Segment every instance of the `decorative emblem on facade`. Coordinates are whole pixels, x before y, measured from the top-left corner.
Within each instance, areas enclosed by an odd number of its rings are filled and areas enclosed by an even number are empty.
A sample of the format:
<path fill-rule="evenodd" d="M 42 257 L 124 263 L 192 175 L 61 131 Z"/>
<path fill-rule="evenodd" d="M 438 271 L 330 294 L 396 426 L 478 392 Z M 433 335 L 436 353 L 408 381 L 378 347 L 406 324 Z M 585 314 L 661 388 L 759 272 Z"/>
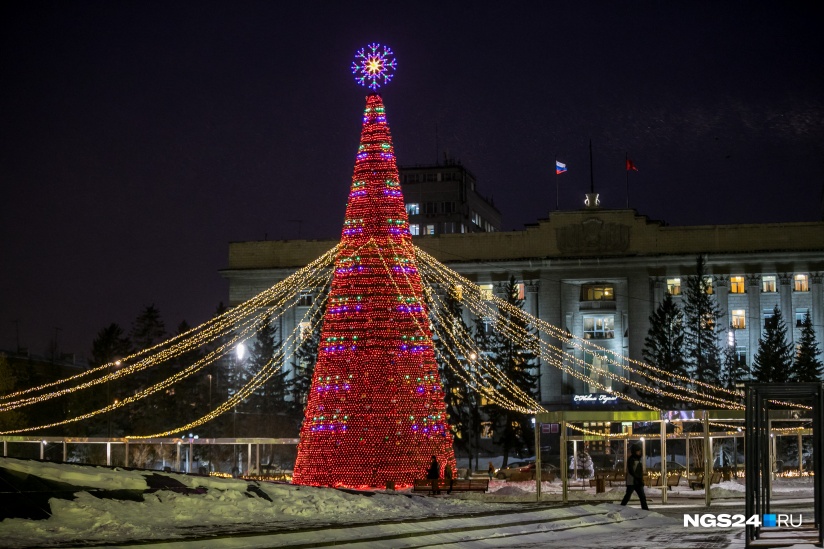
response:
<path fill-rule="evenodd" d="M 559 250 L 563 253 L 602 252 L 618 252 L 628 250 L 630 226 L 614 223 L 606 223 L 597 218 L 590 218 L 577 225 L 572 225 L 556 229 L 556 237 Z"/>

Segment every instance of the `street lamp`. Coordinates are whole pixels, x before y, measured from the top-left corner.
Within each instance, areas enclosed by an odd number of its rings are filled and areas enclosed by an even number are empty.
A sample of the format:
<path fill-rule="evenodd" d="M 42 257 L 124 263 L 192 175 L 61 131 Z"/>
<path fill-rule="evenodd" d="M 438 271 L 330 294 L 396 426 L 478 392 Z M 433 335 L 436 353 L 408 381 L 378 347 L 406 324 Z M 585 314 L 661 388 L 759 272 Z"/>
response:
<path fill-rule="evenodd" d="M 107 438 L 111 439 L 112 435 L 112 417 L 113 411 L 111 411 L 107 414 L 108 416 Z M 111 379 L 109 378 L 106 383 L 107 394 L 106 397 L 106 407 L 111 403 L 111 390 L 110 392 Z M 119 368 L 122 364 L 121 360 L 117 359 L 112 363 L 110 362 L 107 369 L 107 374 L 111 377 L 112 369 L 112 365 Z M 114 402 L 115 404 L 118 402 L 116 398 Z"/>

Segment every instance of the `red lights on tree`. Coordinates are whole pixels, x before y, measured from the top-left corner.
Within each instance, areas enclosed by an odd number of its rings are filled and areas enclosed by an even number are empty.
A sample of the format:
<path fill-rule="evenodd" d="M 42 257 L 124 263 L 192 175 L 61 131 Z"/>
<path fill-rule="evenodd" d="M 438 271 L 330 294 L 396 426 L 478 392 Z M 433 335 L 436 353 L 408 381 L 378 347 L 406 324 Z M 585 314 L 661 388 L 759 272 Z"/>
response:
<path fill-rule="evenodd" d="M 421 280 L 418 273 L 391 138 L 381 97 L 375 93 L 367 97 L 361 136 L 334 275 L 324 318 L 316 366 L 302 425 L 293 482 L 300 484 L 343 486 L 382 486 L 389 481 L 408 486 L 415 478 L 424 478 L 433 454 L 444 467 L 448 462 L 455 471 L 452 438 L 447 423 L 443 392 L 434 353 Z"/>

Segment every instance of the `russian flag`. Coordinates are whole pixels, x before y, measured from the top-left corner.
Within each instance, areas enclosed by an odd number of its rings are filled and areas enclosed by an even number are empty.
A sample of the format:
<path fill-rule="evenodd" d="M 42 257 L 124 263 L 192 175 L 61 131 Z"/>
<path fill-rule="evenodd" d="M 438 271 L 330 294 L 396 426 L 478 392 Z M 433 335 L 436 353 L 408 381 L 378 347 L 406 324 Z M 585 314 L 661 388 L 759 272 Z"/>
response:
<path fill-rule="evenodd" d="M 556 160 L 556 175 L 566 172 L 567 170 L 566 164 L 560 162 Z"/>

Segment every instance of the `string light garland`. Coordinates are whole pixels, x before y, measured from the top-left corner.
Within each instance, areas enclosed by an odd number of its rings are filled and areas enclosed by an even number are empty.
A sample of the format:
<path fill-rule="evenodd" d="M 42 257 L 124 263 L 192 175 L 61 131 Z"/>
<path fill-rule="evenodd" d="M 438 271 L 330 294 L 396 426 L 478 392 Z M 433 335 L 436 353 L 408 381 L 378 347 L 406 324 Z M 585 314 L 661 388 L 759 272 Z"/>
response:
<path fill-rule="evenodd" d="M 173 358 L 177 353 L 162 351 L 149 359 L 118 369 L 107 375 L 64 389 L 43 395 L 0 404 L 0 412 L 11 410 L 34 404 L 40 403 L 81 390 L 122 378 Z M 308 285 L 313 286 L 324 276 L 328 276 L 324 269 L 308 271 L 301 270 L 303 276 L 297 278 L 300 286 L 262 310 L 253 305 L 245 308 L 247 312 L 253 312 L 254 316 L 237 321 L 230 326 L 231 330 L 220 332 L 224 338 L 230 333 L 239 330 L 243 333 L 248 333 L 248 326 L 260 326 L 265 318 L 277 319 L 288 309 L 289 301 L 293 307 L 297 303 L 299 288 L 304 288 Z M 176 374 L 177 378 L 172 382 L 160 387 L 172 377 L 152 387 L 166 388 L 212 363 L 220 357 L 211 353 L 196 363 L 198 367 L 194 369 L 186 369 Z M 181 344 L 187 348 L 199 347 L 214 340 L 215 338 L 206 339 L 190 338 L 192 340 Z M 91 413 L 92 416 L 115 409 L 108 406 Z M 121 407 L 130 402 L 124 399 L 115 407 Z M 230 340 L 230 344 L 246 341 L 235 338 Z M 263 301 L 253 298 L 251 302 L 255 304 Z M 33 427 L 26 430 L 36 430 L 41 427 Z M 157 391 L 153 389 L 147 396 Z M 254 332 L 246 338 L 253 337 Z M 137 391 L 136 395 L 144 394 Z M 269 301 L 268 296 L 264 301 Z"/>
<path fill-rule="evenodd" d="M 187 424 L 162 432 L 149 435 L 131 435 L 124 437 L 133 440 L 150 439 L 170 436 L 180 432 L 185 432 L 200 426 L 230 411 L 275 375 L 293 356 L 298 346 L 292 345 L 300 335 L 301 331 L 300 324 L 311 317 L 309 329 L 313 330 L 315 325 L 325 306 L 327 299 L 315 300 L 310 308 L 305 311 L 304 315 L 290 334 L 280 344 L 292 350 L 286 355 L 275 355 L 239 389 L 230 397 L 205 415 Z M 327 295 L 324 291 L 321 295 Z"/>
<path fill-rule="evenodd" d="M 479 287 L 449 269 L 424 252 L 418 250 L 423 267 L 429 268 L 438 282 L 446 284 L 460 284 L 463 288 L 462 295 L 474 313 L 480 316 L 492 316 L 498 320 L 502 318 L 498 311 L 502 308 L 508 313 L 519 318 L 528 323 L 541 329 L 546 323 L 499 298 L 495 297 L 484 299 Z M 676 390 L 696 395 L 695 397 L 688 394 L 676 393 L 662 389 L 653 389 L 656 393 L 711 407 L 720 407 L 732 409 L 743 409 L 743 405 L 737 402 L 697 391 L 677 384 L 669 380 L 658 378 L 651 378 Z M 540 339 L 539 345 L 561 360 L 565 359 L 579 366 L 583 370 L 589 369 L 591 374 L 594 370 L 599 374 L 635 387 L 649 390 L 651 389 L 632 379 L 591 364 L 587 364 L 578 357 Z M 649 378 L 649 374 L 625 365 L 613 361 L 611 363 L 626 371 Z M 592 378 L 584 373 L 583 377 L 569 370 L 564 370 L 592 385 L 597 385 Z M 495 304 L 499 310 L 494 310 L 488 302 Z M 710 388 L 716 388 L 708 384 L 702 384 Z M 646 407 L 651 408 L 645 403 L 640 403 Z M 582 347 L 576 347 L 585 352 Z M 550 363 L 556 362 L 550 359 Z M 512 336 L 518 337 L 517 333 Z"/>
<path fill-rule="evenodd" d="M 111 362 L 72 376 L 5 395 L 0 396 L 0 412 L 5 411 L 40 402 L 102 383 L 109 382 L 167 361 L 193 349 L 210 343 L 231 333 L 251 314 L 259 318 L 283 305 L 291 299 L 297 299 L 296 295 L 301 288 L 311 287 L 318 277 L 334 260 L 338 247 L 336 246 L 305 267 L 247 301 L 196 327 L 165 341 L 122 358 L 116 362 Z M 81 383 L 68 389 L 53 392 L 43 396 L 6 402 L 2 401 L 28 394 L 40 392 L 64 384 L 78 381 L 89 376 L 111 371 L 115 371 L 88 383 Z M 153 351 L 157 352 L 134 364 L 128 363 Z M 261 312 L 260 308 L 269 305 L 267 312 Z M 162 349 L 173 343 L 177 344 L 167 349 Z"/>
<path fill-rule="evenodd" d="M 367 96 L 360 145 L 357 152 L 338 256 L 335 265 L 314 373 L 301 430 L 293 482 L 299 484 L 346 486 L 381 486 L 390 481 L 401 487 L 424 476 L 433 455 L 442 466 L 456 467 L 439 374 L 435 360 L 421 281 L 417 270 L 390 132 L 382 99 L 376 94 Z"/>

